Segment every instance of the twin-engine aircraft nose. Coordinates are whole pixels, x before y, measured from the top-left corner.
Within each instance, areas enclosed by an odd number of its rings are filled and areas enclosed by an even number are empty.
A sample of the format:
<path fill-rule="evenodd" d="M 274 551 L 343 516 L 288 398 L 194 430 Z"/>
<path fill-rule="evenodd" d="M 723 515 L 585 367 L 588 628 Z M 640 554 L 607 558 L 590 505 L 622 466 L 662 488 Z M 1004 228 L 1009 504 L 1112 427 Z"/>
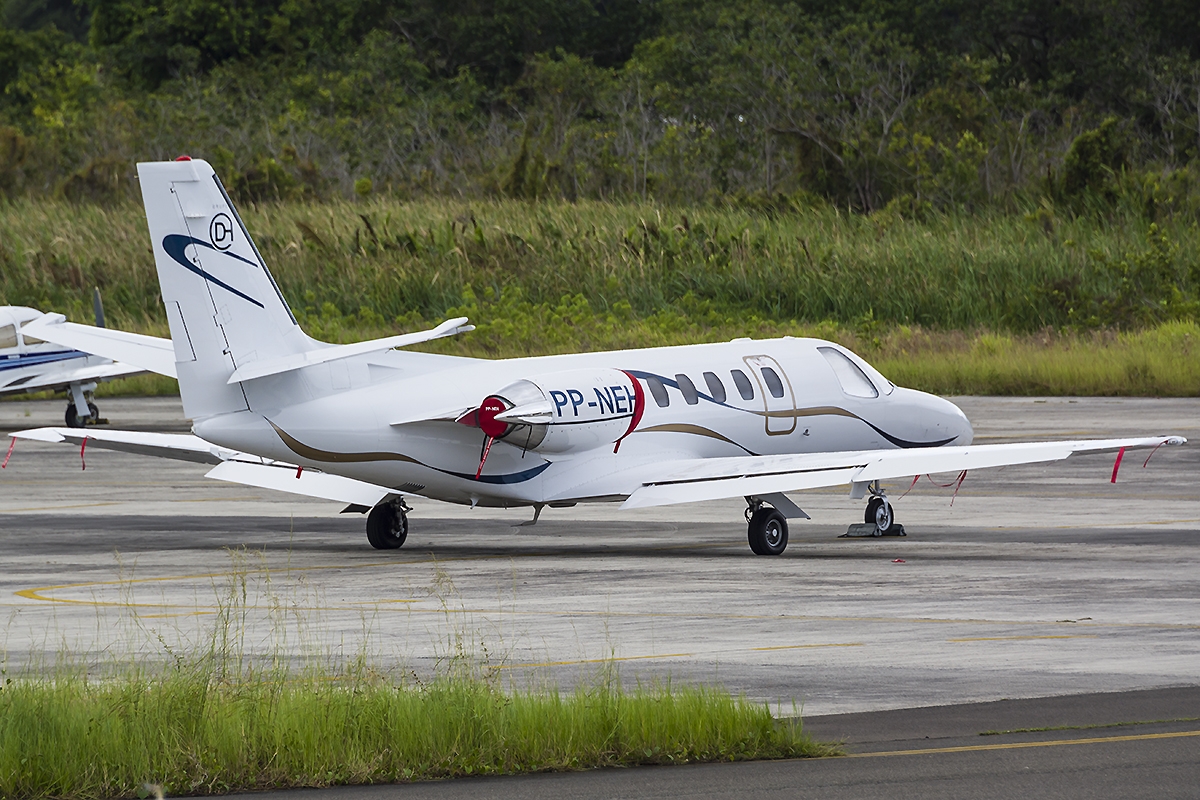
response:
<path fill-rule="evenodd" d="M 949 418 L 947 423 L 948 429 L 951 433 L 956 432 L 956 436 L 951 445 L 970 445 L 973 440 L 973 427 L 964 412 L 952 402 L 943 398 L 938 398 L 944 404 L 946 413 Z"/>
<path fill-rule="evenodd" d="M 892 396 L 895 407 L 892 411 L 895 432 L 903 438 L 920 443 L 916 446 L 945 445 L 969 445 L 973 439 L 973 430 L 969 420 L 959 407 L 942 397 L 914 390 L 897 388 Z"/>

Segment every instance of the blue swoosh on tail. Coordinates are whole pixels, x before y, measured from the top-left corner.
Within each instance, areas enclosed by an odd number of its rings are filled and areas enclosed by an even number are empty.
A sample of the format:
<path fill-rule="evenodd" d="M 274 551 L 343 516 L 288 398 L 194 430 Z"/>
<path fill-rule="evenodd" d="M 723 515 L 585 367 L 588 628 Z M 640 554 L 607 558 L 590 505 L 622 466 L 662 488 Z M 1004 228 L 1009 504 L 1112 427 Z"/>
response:
<path fill-rule="evenodd" d="M 264 308 L 263 304 L 242 292 L 218 279 L 187 259 L 185 252 L 187 246 L 192 245 L 199 247 L 206 247 L 215 252 L 219 252 L 210 243 L 187 236 L 176 234 L 171 234 L 164 237 L 162 244 L 164 251 L 175 261 L 189 271 L 248 301 L 261 309 Z M 258 265 L 233 253 L 222 253 L 256 268 Z"/>

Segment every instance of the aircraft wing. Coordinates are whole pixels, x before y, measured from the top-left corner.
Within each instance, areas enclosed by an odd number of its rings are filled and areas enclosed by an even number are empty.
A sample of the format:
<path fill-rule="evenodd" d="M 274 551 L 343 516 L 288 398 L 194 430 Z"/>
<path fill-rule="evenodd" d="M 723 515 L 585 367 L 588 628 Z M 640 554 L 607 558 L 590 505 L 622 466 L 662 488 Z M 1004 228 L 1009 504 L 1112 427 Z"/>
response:
<path fill-rule="evenodd" d="M 68 322 L 62 314 L 48 314 L 22 326 L 22 332 L 26 335 L 137 367 L 139 371 L 148 371 L 171 377 L 177 377 L 173 344 L 171 340 L 162 338 Z"/>
<path fill-rule="evenodd" d="M 715 458 L 672 462 L 662 475 L 644 481 L 623 504 L 621 508 L 637 508 L 740 496 L 756 496 L 919 475 L 1061 460 L 1077 453 L 1113 451 L 1185 444 L 1186 438 L 1175 436 L 983 445 L 910 449 Z"/>
<path fill-rule="evenodd" d="M 64 370 L 52 369 L 57 365 L 52 362 L 49 366 L 51 370 L 30 380 L 21 382 L 12 389 L 22 392 L 63 389 L 76 382 L 82 383 L 139 374 L 145 371 L 139 367 L 118 363 L 102 364 Z"/>
<path fill-rule="evenodd" d="M 214 479 L 356 505 L 371 507 L 387 497 L 399 494 L 388 488 L 309 469 L 299 470 L 297 465 L 274 461 L 212 444 L 192 434 L 174 434 L 111 430 L 101 430 L 47 427 L 20 431 L 9 434 L 14 438 L 56 443 L 68 443 L 96 447 L 143 455 L 149 455 L 205 464 L 215 465 L 205 476 Z"/>
<path fill-rule="evenodd" d="M 14 432 L 9 434 L 11 438 L 56 443 L 68 443 L 82 446 L 86 438 L 88 447 L 96 447 L 143 455 L 149 455 L 193 462 L 216 465 L 233 458 L 240 457 L 261 462 L 259 457 L 220 447 L 191 434 L 174 434 L 128 431 L 52 427 L 45 427 Z"/>

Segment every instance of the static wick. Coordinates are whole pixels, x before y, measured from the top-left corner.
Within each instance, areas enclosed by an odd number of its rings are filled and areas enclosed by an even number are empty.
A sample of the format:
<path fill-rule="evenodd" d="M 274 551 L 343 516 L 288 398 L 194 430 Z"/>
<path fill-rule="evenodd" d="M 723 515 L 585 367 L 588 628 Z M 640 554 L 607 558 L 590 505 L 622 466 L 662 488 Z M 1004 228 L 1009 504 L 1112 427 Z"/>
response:
<path fill-rule="evenodd" d="M 2 464 L 0 464 L 0 469 L 6 468 L 15 447 L 17 440 L 15 437 L 11 437 L 10 444 L 5 457 Z"/>
<path fill-rule="evenodd" d="M 1116 484 L 1119 469 L 1122 462 L 1126 447 L 1121 447 L 1118 451 L 1115 461 L 1110 480 L 1110 483 Z"/>
<path fill-rule="evenodd" d="M 950 505 L 952 507 L 962 485 L 967 475 L 967 470 L 963 469 L 959 474 Z"/>
<path fill-rule="evenodd" d="M 1143 464 L 1143 468 L 1147 467 L 1149 461 L 1157 451 L 1160 448 L 1168 442 L 1165 439 L 1157 445 L 1156 445 L 1147 457 Z"/>

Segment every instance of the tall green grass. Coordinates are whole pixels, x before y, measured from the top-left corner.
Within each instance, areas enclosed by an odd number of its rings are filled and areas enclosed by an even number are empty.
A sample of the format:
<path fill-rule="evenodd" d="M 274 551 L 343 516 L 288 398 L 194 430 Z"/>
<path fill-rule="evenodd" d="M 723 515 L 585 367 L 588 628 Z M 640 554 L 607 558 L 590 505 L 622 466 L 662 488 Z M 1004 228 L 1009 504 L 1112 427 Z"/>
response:
<path fill-rule="evenodd" d="M 1200 280 L 1200 229 L 1193 223 L 1165 220 L 1151 237 L 1148 222 L 1130 211 L 1058 219 L 1046 208 L 1035 215 L 986 213 L 970 217 L 936 216 L 920 223 L 884 214 L 849 216 L 827 208 L 777 215 L 726 208 L 671 208 L 648 204 L 430 200 L 406 203 L 380 197 L 364 202 L 266 204 L 244 208 L 247 223 L 307 333 L 339 343 L 412 330 L 449 316 L 466 315 L 479 327 L 473 334 L 426 345 L 436 353 L 498 357 L 718 341 L 743 336 L 814 335 L 841 341 L 882 366 L 899 383 L 931 391 L 1001 394 L 1196 394 L 1200 391 L 1194 347 L 1194 293 Z M 99 206 L 21 199 L 0 207 L 0 302 L 29 304 L 86 321 L 91 317 L 90 286 L 100 285 L 112 325 L 165 336 L 166 331 L 143 212 L 138 205 Z M 164 393 L 174 391 L 171 381 L 145 378 L 107 387 L 105 392 Z M 1107 313 L 1128 329 L 1093 327 Z"/>
<path fill-rule="evenodd" d="M 268 204 L 244 208 L 246 220 L 289 301 L 314 328 L 392 326 L 439 318 L 463 306 L 489 307 L 504 298 L 540 305 L 579 301 L 594 313 L 641 319 L 668 311 L 704 324 L 811 323 L 914 325 L 930 328 L 1029 332 L 1072 323 L 1070 304 L 1075 295 L 1102 297 L 1120 291 L 1121 271 L 1102 267 L 1147 249 L 1148 222 L 1133 213 L 1069 218 L 994 213 L 971 216 L 938 216 L 922 223 L 887 215 L 846 215 L 827 208 L 776 216 L 733 209 L 660 207 L 652 204 L 471 202 L 442 199 L 406 203 L 383 198 L 362 202 Z M 143 213 L 138 205 L 95 206 L 19 199 L 0 207 L 0 295 L 5 303 L 23 303 L 60 311 L 83 321 L 90 317 L 90 286 L 100 285 L 113 322 L 140 330 L 162 329 L 163 320 Z M 1195 223 L 1162 222 L 1181 276 L 1196 270 L 1200 232 Z"/>
<path fill-rule="evenodd" d="M 132 672 L 101 680 L 61 674 L 52 679 L 9 679 L 0 690 L 0 796 L 7 798 L 101 798 L 134 796 L 144 784 L 159 785 L 170 795 L 405 781 L 473 775 L 593 769 L 602 767 L 809 756 L 830 753 L 790 725 L 779 724 L 765 707 L 734 698 L 721 690 L 696 686 L 620 688 L 619 682 L 602 682 L 564 694 L 553 691 L 502 691 L 484 680 L 463 675 L 441 677 L 420 685 L 396 685 L 367 671 L 340 674 L 271 672 L 225 680 L 201 663 L 150 675 Z"/>

